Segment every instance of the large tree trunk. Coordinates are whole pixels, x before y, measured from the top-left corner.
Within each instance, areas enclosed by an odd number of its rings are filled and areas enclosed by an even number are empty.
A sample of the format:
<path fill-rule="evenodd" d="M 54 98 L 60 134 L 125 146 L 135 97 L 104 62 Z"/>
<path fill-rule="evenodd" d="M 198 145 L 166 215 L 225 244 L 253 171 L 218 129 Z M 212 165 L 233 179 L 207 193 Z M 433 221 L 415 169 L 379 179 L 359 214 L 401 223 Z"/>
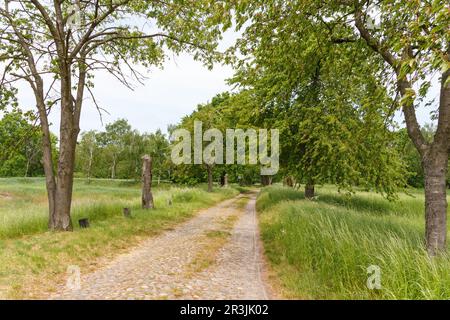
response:
<path fill-rule="evenodd" d="M 55 209 L 53 213 L 52 224 L 53 229 L 61 231 L 70 231 L 73 229 L 70 215 L 71 209 L 73 186 L 73 176 L 75 161 L 75 155 L 76 143 L 79 131 L 78 126 L 74 124 L 74 106 L 71 90 L 70 72 L 64 77 L 62 77 L 61 84 L 61 90 L 62 94 L 61 105 L 60 134 L 60 150 L 58 165 L 56 190 L 55 195 Z"/>
<path fill-rule="evenodd" d="M 447 209 L 446 186 L 446 178 L 448 167 L 448 160 L 450 148 L 450 85 L 446 83 L 450 73 L 448 69 L 442 76 L 441 85 L 438 127 L 433 142 L 426 151 L 422 153 L 422 166 L 424 171 L 425 187 L 425 205 L 426 227 L 426 243 L 429 254 L 433 256 L 446 250 L 447 230 Z"/>
<path fill-rule="evenodd" d="M 307 199 L 313 199 L 315 195 L 315 186 L 313 182 L 311 181 L 309 181 L 305 186 L 305 192 L 304 192 L 306 200 Z"/>
<path fill-rule="evenodd" d="M 439 251 L 443 251 L 446 247 L 447 227 L 447 210 L 446 187 L 446 177 L 448 165 L 448 156 L 447 152 L 438 149 L 433 153 L 433 149 L 426 155 L 423 161 L 423 166 L 425 178 L 425 206 L 426 228 L 426 237 L 427 249 L 430 255 L 436 255 Z"/>
<path fill-rule="evenodd" d="M 212 166 L 208 165 L 206 165 L 207 169 L 208 177 L 208 192 L 212 192 L 213 190 L 213 173 Z"/>
<path fill-rule="evenodd" d="M 446 248 L 447 228 L 447 210 L 446 187 L 446 176 L 448 168 L 448 160 L 450 145 L 450 86 L 445 82 L 449 75 L 449 70 L 442 75 L 438 125 L 436 133 L 432 143 L 426 141 L 420 131 L 414 110 L 414 104 L 411 102 L 403 106 L 403 111 L 405 118 L 409 135 L 420 154 L 422 159 L 422 167 L 424 171 L 425 197 L 425 210 L 426 228 L 425 232 L 426 246 L 427 250 L 431 256 L 435 256 L 440 252 L 445 252 Z M 406 91 L 411 86 L 405 81 L 399 81 L 399 89 L 402 95 L 405 95 Z"/>

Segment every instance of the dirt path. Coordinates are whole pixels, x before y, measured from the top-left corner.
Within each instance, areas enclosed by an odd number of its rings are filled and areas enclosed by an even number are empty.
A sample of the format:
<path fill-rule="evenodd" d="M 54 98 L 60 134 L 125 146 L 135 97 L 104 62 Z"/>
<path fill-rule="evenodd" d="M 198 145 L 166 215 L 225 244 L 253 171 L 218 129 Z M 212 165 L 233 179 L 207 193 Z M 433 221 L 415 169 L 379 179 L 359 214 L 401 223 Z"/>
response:
<path fill-rule="evenodd" d="M 104 268 L 81 277 L 81 290 L 64 288 L 52 299 L 268 299 L 267 291 L 262 279 L 263 260 L 261 255 L 255 209 L 255 192 L 224 202 L 201 212 L 191 220 L 159 236 L 147 240 L 134 250 L 117 258 Z"/>

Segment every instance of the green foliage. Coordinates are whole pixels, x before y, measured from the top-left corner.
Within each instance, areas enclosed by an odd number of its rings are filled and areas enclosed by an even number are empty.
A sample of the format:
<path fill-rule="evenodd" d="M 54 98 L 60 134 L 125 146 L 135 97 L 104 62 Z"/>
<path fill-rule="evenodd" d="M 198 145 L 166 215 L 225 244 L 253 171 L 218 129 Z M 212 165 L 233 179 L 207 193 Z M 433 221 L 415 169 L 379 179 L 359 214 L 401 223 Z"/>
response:
<path fill-rule="evenodd" d="M 19 109 L 15 107 L 11 110 L 5 110 L 3 116 L 0 120 L 0 144 L 2 147 L 0 151 L 0 176 L 39 176 L 43 174 L 43 168 L 41 162 L 42 155 L 41 146 L 41 137 L 40 130 L 32 113 L 28 112 L 23 112 Z M 54 136 L 52 147 L 56 155 L 56 139 Z"/>
<path fill-rule="evenodd" d="M 231 94 L 228 92 L 218 94 L 212 98 L 210 102 L 198 105 L 196 110 L 189 115 L 183 118 L 180 123 L 171 129 L 182 128 L 188 130 L 193 138 L 194 121 L 202 121 L 203 133 L 210 128 L 218 129 L 222 134 L 225 140 L 226 134 L 226 129 L 241 129 L 256 128 L 252 119 L 257 111 L 253 102 L 252 97 L 246 90 L 238 93 Z M 251 185 L 260 181 L 260 170 L 258 166 L 254 165 L 249 165 L 223 164 L 213 164 L 214 171 L 213 172 L 214 181 L 219 181 L 222 176 L 227 174 L 229 182 L 236 182 L 245 185 Z M 207 181 L 207 173 L 202 166 L 192 164 L 188 165 L 183 165 L 174 166 L 173 178 L 175 182 L 191 185 Z M 226 144 L 224 140 L 223 145 L 223 152 L 224 158 L 226 153 Z M 210 143 L 203 141 L 204 148 Z"/>
<path fill-rule="evenodd" d="M 82 172 L 82 176 L 89 178 L 108 178 L 131 179 L 139 180 L 141 175 L 142 161 L 142 157 L 145 153 L 151 155 L 153 160 L 153 176 L 159 183 L 161 179 L 168 179 L 170 174 L 169 143 L 165 135 L 159 130 L 152 134 L 146 133 L 142 134 L 135 130 L 134 131 L 126 119 L 120 119 L 115 122 L 106 125 L 105 131 L 101 132 L 93 131 L 83 132 L 77 149 L 76 160 L 77 171 Z"/>
<path fill-rule="evenodd" d="M 258 109 L 257 115 L 249 121 L 254 125 L 281 129 L 281 161 L 284 173 L 294 176 L 299 182 L 317 184 L 329 182 L 350 190 L 357 184 L 372 188 L 392 198 L 397 189 L 404 186 L 403 164 L 392 143 L 393 138 L 391 112 L 393 102 L 384 86 L 384 80 L 373 74 L 372 69 L 383 64 L 362 42 L 341 38 L 347 34 L 345 28 L 337 25 L 330 26 L 320 17 L 300 14 L 309 1 L 298 1 L 288 2 L 274 0 L 263 3 L 256 1 L 238 2 L 236 7 L 238 27 L 242 27 L 243 34 L 229 54 L 237 70 L 231 82 L 248 91 L 253 98 L 253 108 Z M 330 36 L 329 28 L 333 28 L 334 34 Z"/>

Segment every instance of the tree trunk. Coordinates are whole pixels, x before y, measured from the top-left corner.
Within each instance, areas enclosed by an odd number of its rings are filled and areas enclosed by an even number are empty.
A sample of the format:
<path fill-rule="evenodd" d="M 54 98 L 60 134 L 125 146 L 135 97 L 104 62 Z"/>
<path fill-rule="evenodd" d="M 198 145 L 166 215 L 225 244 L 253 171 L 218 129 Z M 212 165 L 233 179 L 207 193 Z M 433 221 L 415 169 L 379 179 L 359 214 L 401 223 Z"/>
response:
<path fill-rule="evenodd" d="M 283 184 L 289 187 L 294 187 L 294 178 L 291 176 L 286 176 L 283 182 L 285 183 Z"/>
<path fill-rule="evenodd" d="M 208 165 L 207 164 L 208 181 L 208 192 L 212 192 L 213 190 L 213 176 L 212 172 L 213 174 L 212 166 Z"/>
<path fill-rule="evenodd" d="M 152 160 L 150 156 L 146 154 L 143 158 L 142 179 L 143 180 L 142 195 L 142 208 L 145 209 L 149 209 L 154 208 L 154 205 L 153 198 L 151 190 L 152 180 Z"/>
<path fill-rule="evenodd" d="M 46 186 L 49 210 L 49 217 L 48 226 L 50 230 L 55 228 L 54 214 L 55 210 L 56 184 L 53 162 L 51 143 L 51 137 L 48 120 L 45 107 L 43 96 L 40 92 L 36 92 L 36 98 L 37 102 L 42 133 L 42 145 L 43 155 L 42 162 L 43 164 L 46 182 Z"/>
<path fill-rule="evenodd" d="M 268 186 L 272 184 L 272 176 L 262 175 L 261 178 L 261 184 L 264 186 Z"/>
<path fill-rule="evenodd" d="M 306 200 L 307 199 L 313 199 L 315 195 L 315 186 L 313 182 L 309 181 L 305 186 L 305 192 L 304 192 Z"/>
<path fill-rule="evenodd" d="M 425 233 L 426 247 L 430 256 L 434 256 L 441 252 L 445 252 L 446 248 L 447 228 L 446 176 L 448 168 L 448 159 L 450 148 L 450 85 L 446 84 L 450 71 L 448 70 L 442 75 L 439 110 L 438 126 L 432 143 L 426 141 L 420 131 L 417 121 L 413 102 L 406 103 L 403 107 L 403 111 L 405 118 L 409 135 L 421 156 L 424 173 L 425 197 L 425 212 L 426 226 Z M 400 93 L 404 96 L 407 89 L 411 87 L 407 81 L 399 81 L 398 85 Z"/>
<path fill-rule="evenodd" d="M 222 172 L 222 173 L 220 177 L 220 186 L 223 187 L 226 185 L 226 172 Z"/>
<path fill-rule="evenodd" d="M 425 185 L 425 207 L 426 229 L 426 238 L 427 250 L 432 257 L 446 249 L 447 225 L 447 210 L 446 187 L 446 177 L 448 166 L 448 156 L 447 152 L 443 151 L 439 148 L 433 149 L 424 157 L 423 162 Z"/>
<path fill-rule="evenodd" d="M 75 163 L 75 155 L 76 143 L 79 130 L 74 124 L 73 104 L 70 83 L 70 79 L 62 80 L 61 91 L 67 90 L 62 95 L 61 106 L 60 149 L 58 165 L 56 190 L 55 193 L 55 209 L 53 213 L 52 226 L 54 230 L 65 231 L 71 231 L 73 228 L 70 215 L 71 209 L 73 186 L 73 175 Z"/>

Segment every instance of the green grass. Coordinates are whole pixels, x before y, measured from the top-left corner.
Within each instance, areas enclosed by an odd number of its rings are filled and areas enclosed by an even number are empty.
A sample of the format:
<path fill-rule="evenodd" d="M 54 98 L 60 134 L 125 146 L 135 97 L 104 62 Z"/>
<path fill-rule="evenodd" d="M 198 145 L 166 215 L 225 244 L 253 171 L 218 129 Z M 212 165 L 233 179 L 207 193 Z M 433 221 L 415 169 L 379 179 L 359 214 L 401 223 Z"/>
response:
<path fill-rule="evenodd" d="M 45 297 L 46 293 L 53 291 L 63 281 L 68 265 L 78 265 L 83 273 L 92 270 L 119 253 L 135 245 L 140 241 L 150 236 L 171 228 L 176 224 L 190 217 L 199 209 L 208 207 L 220 201 L 237 195 L 238 191 L 233 188 L 215 189 L 214 193 L 207 193 L 205 187 L 193 188 L 183 188 L 171 187 L 155 188 L 154 195 L 156 209 L 147 211 L 140 209 L 140 190 L 138 184 L 121 181 L 94 181 L 89 184 L 82 180 L 77 180 L 74 189 L 74 205 L 72 219 L 74 223 L 74 232 L 56 233 L 47 231 L 47 205 L 43 179 L 0 179 L 0 298 L 34 298 Z M 89 218 L 91 226 L 89 229 L 79 229 L 77 222 L 79 218 Z M 123 218 L 122 210 L 125 206 L 131 208 L 132 219 Z M 172 200 L 171 206 L 168 199 Z"/>
<path fill-rule="evenodd" d="M 413 191 L 411 196 L 402 194 L 397 202 L 389 202 L 376 194 L 368 192 L 358 192 L 352 197 L 337 193 L 334 188 L 326 186 L 318 189 L 317 201 L 304 200 L 301 192 L 281 187 L 271 187 L 264 189 L 258 197 L 257 206 L 260 216 L 261 233 L 267 255 L 286 298 L 315 299 L 450 299 L 450 252 L 431 261 L 424 249 L 424 200 L 421 191 Z M 381 271 L 381 290 L 370 290 L 367 286 L 368 275 L 367 268 L 372 265 L 379 266 Z"/>

